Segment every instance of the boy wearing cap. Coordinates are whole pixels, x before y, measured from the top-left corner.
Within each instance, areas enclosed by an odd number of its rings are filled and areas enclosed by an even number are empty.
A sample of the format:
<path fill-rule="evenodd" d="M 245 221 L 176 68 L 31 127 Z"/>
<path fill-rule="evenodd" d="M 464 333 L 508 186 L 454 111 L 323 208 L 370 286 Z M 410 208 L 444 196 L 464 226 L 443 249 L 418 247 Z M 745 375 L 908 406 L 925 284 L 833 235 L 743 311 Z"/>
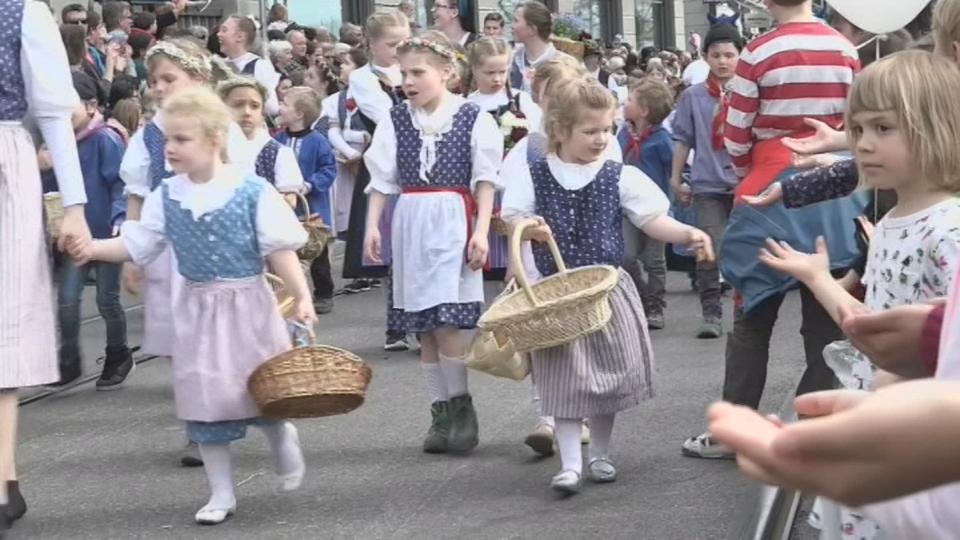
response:
<path fill-rule="evenodd" d="M 106 326 L 106 349 L 102 373 L 96 384 L 96 390 L 109 390 L 117 388 L 126 378 L 134 366 L 127 340 L 126 318 L 119 297 L 121 264 L 94 262 L 79 266 L 65 255 L 61 268 L 58 304 L 59 310 L 60 342 L 59 359 L 61 379 L 55 386 L 62 386 L 78 380 L 82 374 L 82 358 L 79 341 L 80 321 L 80 301 L 83 289 L 91 270 L 95 271 L 98 310 Z M 123 196 L 124 185 L 118 173 L 125 147 L 122 136 L 108 126 L 99 110 L 97 81 L 85 73 L 73 72 L 74 87 L 83 104 L 73 113 L 73 123 L 87 199 L 85 216 L 94 240 L 114 237 L 126 214 L 126 202 Z M 45 186 L 53 187 L 57 184 L 53 171 L 48 169 L 43 172 Z"/>
<path fill-rule="evenodd" d="M 670 185 L 681 205 L 693 205 L 698 226 L 710 235 L 716 254 L 733 205 L 734 191 L 738 182 L 730 157 L 724 146 L 723 128 L 730 99 L 729 84 L 734 76 L 743 42 L 738 29 L 729 25 L 712 27 L 703 42 L 703 51 L 710 70 L 707 81 L 690 87 L 681 94 L 672 125 L 675 144 Z M 696 273 L 697 288 L 700 296 L 703 320 L 696 336 L 701 339 L 716 339 L 722 336 L 722 309 L 719 271 L 716 262 L 698 261 Z M 682 176 L 692 150 L 694 155 L 688 180 L 684 180 Z"/>

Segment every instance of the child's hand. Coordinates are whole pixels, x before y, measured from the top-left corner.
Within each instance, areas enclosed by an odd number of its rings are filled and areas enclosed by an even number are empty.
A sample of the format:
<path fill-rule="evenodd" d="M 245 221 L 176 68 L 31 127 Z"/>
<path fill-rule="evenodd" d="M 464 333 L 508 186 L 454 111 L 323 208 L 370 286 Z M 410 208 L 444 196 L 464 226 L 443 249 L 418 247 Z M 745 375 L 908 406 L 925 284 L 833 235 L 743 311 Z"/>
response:
<path fill-rule="evenodd" d="M 766 242 L 767 247 L 760 250 L 759 259 L 773 269 L 791 276 L 805 284 L 809 284 L 815 280 L 824 276 L 832 279 L 830 275 L 830 262 L 826 243 L 823 237 L 818 237 L 816 243 L 816 254 L 807 254 L 796 251 L 785 242 L 778 243 L 771 239 Z"/>
<path fill-rule="evenodd" d="M 123 263 L 122 274 L 124 288 L 128 293 L 137 296 L 139 296 L 142 289 L 143 278 L 143 274 L 141 269 L 132 263 Z"/>
<path fill-rule="evenodd" d="M 709 235 L 701 230 L 695 228 L 691 228 L 688 235 L 688 239 L 687 243 L 688 247 L 696 253 L 698 262 L 706 262 L 710 263 L 715 261 L 715 255 L 713 251 L 713 242 Z"/>
<path fill-rule="evenodd" d="M 66 250 L 77 266 L 82 266 L 90 262 L 93 256 L 93 244 L 91 240 L 85 240 L 81 238 L 74 237 L 67 241 Z"/>
<path fill-rule="evenodd" d="M 801 154 L 794 154 L 793 159 L 793 164 L 794 168 L 802 170 L 825 167 L 829 166 L 841 159 L 836 154 L 826 153 L 820 154 L 805 155 Z"/>
<path fill-rule="evenodd" d="M 921 339 L 927 320 L 934 308 L 933 304 L 916 304 L 898 306 L 885 311 L 873 312 L 865 307 L 857 308 L 840 306 L 839 313 L 842 329 L 853 344 L 881 369 L 906 378 L 919 378 L 929 376 L 922 360 Z"/>
<path fill-rule="evenodd" d="M 58 248 L 62 251 L 68 251 L 68 245 L 73 244 L 82 248 L 85 244 L 89 244 L 92 239 L 90 231 L 85 218 L 84 209 L 82 205 L 76 205 L 65 208 L 64 215 L 58 239 Z"/>
<path fill-rule="evenodd" d="M 48 148 L 44 144 L 38 151 L 37 155 L 38 165 L 40 171 L 46 171 L 52 169 L 53 165 L 52 162 L 52 158 Z"/>
<path fill-rule="evenodd" d="M 783 198 L 783 192 L 781 184 L 779 182 L 775 182 L 763 192 L 756 196 L 745 196 L 741 197 L 744 202 L 751 206 L 764 207 L 768 207 L 780 202 Z"/>
<path fill-rule="evenodd" d="M 311 328 L 316 321 L 316 313 L 312 299 L 308 296 L 296 302 L 297 303 L 293 318 L 299 322 Z"/>
<path fill-rule="evenodd" d="M 470 268 L 475 271 L 482 269 L 486 263 L 489 250 L 488 236 L 475 232 L 469 242 L 467 254 Z"/>
<path fill-rule="evenodd" d="M 814 135 L 800 139 L 789 137 L 782 139 L 784 146 L 796 153 L 805 155 L 826 153 L 843 149 L 847 143 L 845 132 L 835 130 L 827 124 L 821 121 L 811 118 L 805 118 L 804 121 L 807 125 L 815 130 Z"/>
<path fill-rule="evenodd" d="M 527 223 L 534 222 L 537 224 L 530 224 L 522 233 L 522 240 L 527 241 L 534 241 L 542 243 L 547 243 L 552 237 L 552 230 L 542 217 L 536 217 L 526 221 Z M 515 227 L 524 224 L 520 222 L 514 225 Z"/>
<path fill-rule="evenodd" d="M 675 190 L 678 202 L 684 206 L 688 206 L 691 204 L 693 196 L 692 190 L 689 184 L 685 183 L 680 183 Z"/>
<path fill-rule="evenodd" d="M 373 263 L 379 265 L 383 264 L 381 257 L 381 238 L 380 231 L 375 228 L 367 228 L 364 244 L 364 253 L 368 260 Z"/>

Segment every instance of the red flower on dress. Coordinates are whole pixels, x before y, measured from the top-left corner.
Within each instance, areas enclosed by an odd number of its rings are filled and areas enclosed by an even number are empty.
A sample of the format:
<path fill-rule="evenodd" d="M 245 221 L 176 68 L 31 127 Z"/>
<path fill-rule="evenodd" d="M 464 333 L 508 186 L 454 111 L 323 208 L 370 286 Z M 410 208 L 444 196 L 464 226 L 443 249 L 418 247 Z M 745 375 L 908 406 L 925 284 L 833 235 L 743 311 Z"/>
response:
<path fill-rule="evenodd" d="M 355 99 L 351 97 L 352 98 L 348 98 L 345 102 L 345 107 L 348 112 L 352 112 L 356 110 L 357 106 Z"/>

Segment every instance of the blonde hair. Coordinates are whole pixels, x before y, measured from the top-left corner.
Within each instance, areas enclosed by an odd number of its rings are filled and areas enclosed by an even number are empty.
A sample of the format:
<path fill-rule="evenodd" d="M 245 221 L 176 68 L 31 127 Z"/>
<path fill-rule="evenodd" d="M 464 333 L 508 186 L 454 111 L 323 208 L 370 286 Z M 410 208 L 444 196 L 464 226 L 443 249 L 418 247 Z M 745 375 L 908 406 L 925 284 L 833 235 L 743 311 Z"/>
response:
<path fill-rule="evenodd" d="M 305 86 L 296 86 L 289 89 L 286 94 L 286 99 L 296 111 L 304 116 L 304 121 L 307 126 L 311 125 L 319 118 L 321 111 L 321 97 L 317 91 L 312 88 Z"/>
<path fill-rule="evenodd" d="M 399 9 L 383 9 L 375 12 L 366 19 L 365 28 L 368 39 L 377 39 L 383 36 L 388 28 L 400 27 L 409 28 L 409 20 Z"/>
<path fill-rule="evenodd" d="M 647 122 L 654 125 L 662 123 L 669 116 L 673 109 L 674 99 L 674 93 L 666 83 L 652 78 L 642 78 L 630 89 L 630 93 L 638 105 L 645 107 L 648 111 Z"/>
<path fill-rule="evenodd" d="M 558 151 L 563 140 L 569 136 L 583 114 L 588 111 L 598 111 L 612 114 L 616 107 L 617 103 L 611 92 L 596 80 L 591 78 L 580 78 L 567 81 L 555 86 L 550 93 L 550 106 L 546 112 L 545 125 L 545 130 L 548 137 L 549 149 L 554 152 Z"/>
<path fill-rule="evenodd" d="M 546 95 L 550 94 L 552 88 L 556 87 L 561 82 L 568 80 L 580 78 L 586 74 L 585 69 L 580 62 L 569 56 L 562 55 L 557 58 L 546 62 L 541 63 L 535 68 L 531 86 L 533 95 L 537 97 L 542 93 Z"/>
<path fill-rule="evenodd" d="M 230 76 L 233 71 L 226 66 L 221 58 L 213 56 L 201 46 L 192 40 L 185 38 L 173 38 L 159 41 L 146 52 L 146 62 L 148 71 L 154 70 L 158 59 L 164 59 L 174 64 L 192 77 L 213 84 Z"/>
<path fill-rule="evenodd" d="M 233 119 L 231 112 L 212 90 L 205 88 L 198 88 L 181 91 L 164 102 L 163 112 L 166 118 L 181 116 L 196 119 L 199 123 L 202 131 L 206 137 L 212 140 L 218 140 L 222 146 L 221 151 L 221 158 L 227 162 L 226 145 L 229 129 Z"/>
<path fill-rule="evenodd" d="M 856 78 L 848 98 L 846 116 L 847 133 L 852 147 L 856 146 L 859 136 L 854 116 L 863 112 L 893 112 L 896 116 L 898 129 L 902 132 L 919 177 L 940 189 L 951 192 L 960 191 L 960 152 L 956 151 L 960 143 L 960 107 L 956 106 L 955 96 L 960 84 L 960 69 L 949 59 L 922 51 L 913 50 L 900 52 L 873 63 Z M 861 169 L 861 178 L 865 177 Z"/>
<path fill-rule="evenodd" d="M 953 50 L 952 43 L 960 41 L 960 0 L 939 0 L 936 4 L 933 17 L 933 34 L 935 45 L 935 50 L 939 54 L 952 56 Z"/>
<path fill-rule="evenodd" d="M 397 49 L 398 54 L 405 54 L 413 52 L 427 54 L 435 67 L 444 67 L 451 66 L 456 68 L 460 54 L 457 49 L 446 35 L 441 32 L 433 30 L 428 30 L 411 39 L 404 41 Z"/>
<path fill-rule="evenodd" d="M 468 62 L 471 68 L 479 67 L 488 57 L 502 56 L 511 54 L 511 49 L 508 43 L 502 38 L 490 36 L 483 36 L 478 39 L 468 47 Z"/>

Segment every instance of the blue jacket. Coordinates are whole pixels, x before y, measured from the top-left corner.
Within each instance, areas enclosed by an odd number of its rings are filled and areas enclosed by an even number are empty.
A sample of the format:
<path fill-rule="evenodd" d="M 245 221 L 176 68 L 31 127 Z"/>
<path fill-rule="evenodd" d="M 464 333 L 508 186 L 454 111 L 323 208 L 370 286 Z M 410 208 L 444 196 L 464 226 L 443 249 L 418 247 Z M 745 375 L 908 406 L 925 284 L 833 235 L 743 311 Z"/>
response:
<path fill-rule="evenodd" d="M 807 253 L 814 253 L 816 236 L 824 236 L 828 245 L 831 269 L 835 270 L 851 268 L 861 255 L 856 238 L 855 218 L 863 214 L 868 199 L 865 193 L 860 193 L 795 210 L 788 210 L 781 204 L 766 208 L 757 208 L 744 204 L 736 206 L 731 214 L 718 254 L 719 268 L 725 279 L 741 293 L 745 311 L 750 311 L 768 297 L 793 289 L 798 284 L 795 280 L 768 267 L 757 258 L 767 238 L 787 242 L 796 250 Z M 796 172 L 788 169 L 780 179 Z"/>
<path fill-rule="evenodd" d="M 126 217 L 126 199 L 123 195 L 124 184 L 119 175 L 119 169 L 126 146 L 119 134 L 109 127 L 99 126 L 76 142 L 87 199 L 85 210 L 85 216 L 93 238 L 102 239 L 111 238 L 114 225 L 119 225 Z M 44 192 L 58 191 L 55 174 L 52 169 L 43 173 Z"/>
<path fill-rule="evenodd" d="M 305 181 L 310 190 L 306 196 L 311 208 L 311 212 L 320 215 L 326 225 L 331 225 L 333 215 L 331 189 L 337 175 L 337 165 L 334 153 L 326 137 L 313 130 L 309 129 L 292 134 L 286 130 L 277 134 L 276 139 L 281 143 L 293 149 Z M 302 209 L 298 209 L 298 215 L 302 215 Z"/>
<path fill-rule="evenodd" d="M 617 136 L 623 155 L 623 163 L 640 168 L 649 178 L 655 182 L 669 198 L 671 193 L 670 179 L 672 172 L 673 150 L 674 143 L 672 135 L 666 128 L 661 125 L 656 127 L 648 140 L 641 146 L 640 159 L 637 159 L 635 154 L 628 154 L 628 148 L 630 140 L 630 134 L 627 128 L 621 129 Z"/>

